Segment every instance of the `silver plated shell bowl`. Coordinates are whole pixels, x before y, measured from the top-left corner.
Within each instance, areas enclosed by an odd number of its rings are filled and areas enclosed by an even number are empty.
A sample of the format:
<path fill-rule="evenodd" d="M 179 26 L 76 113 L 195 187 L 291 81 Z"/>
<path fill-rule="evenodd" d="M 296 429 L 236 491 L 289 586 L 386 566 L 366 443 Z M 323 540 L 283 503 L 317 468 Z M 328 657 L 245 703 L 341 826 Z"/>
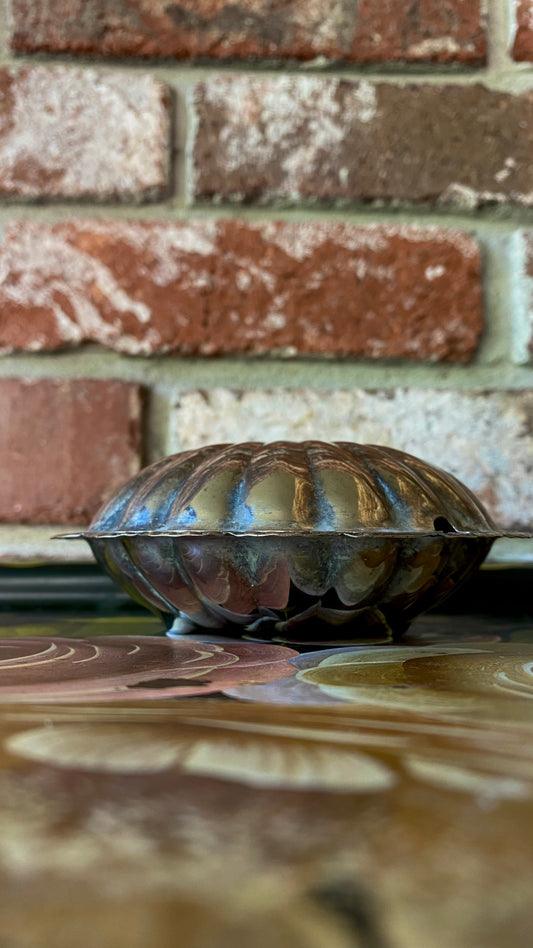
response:
<path fill-rule="evenodd" d="M 213 445 L 167 457 L 144 469 L 108 502 L 81 536 L 88 541 L 98 562 L 132 598 L 165 617 L 185 619 L 186 625 L 234 633 L 238 626 L 259 637 L 358 638 L 377 641 L 403 632 L 415 616 L 442 601 L 481 564 L 496 537 L 504 536 L 472 493 L 454 477 L 412 456 L 387 447 L 312 441 L 293 443 L 282 441 L 268 444 L 254 443 Z"/>

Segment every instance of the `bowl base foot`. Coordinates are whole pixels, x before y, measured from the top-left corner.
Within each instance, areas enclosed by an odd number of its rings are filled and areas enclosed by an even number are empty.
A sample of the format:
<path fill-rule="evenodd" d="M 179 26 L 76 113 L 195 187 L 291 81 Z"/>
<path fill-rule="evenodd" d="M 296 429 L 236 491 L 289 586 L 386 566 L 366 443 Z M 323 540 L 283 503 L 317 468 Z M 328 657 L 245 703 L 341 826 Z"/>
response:
<path fill-rule="evenodd" d="M 403 622 L 392 622 L 376 606 L 346 612 L 316 609 L 316 607 L 286 620 L 273 616 L 263 616 L 246 625 L 228 623 L 218 629 L 204 627 L 181 615 L 174 617 L 166 632 L 168 636 L 180 637 L 189 634 L 197 637 L 203 635 L 255 639 L 259 641 L 271 641 L 308 644 L 322 644 L 329 641 L 336 642 L 357 643 L 362 645 L 377 644 L 385 644 L 399 639 L 409 623 Z"/>
<path fill-rule="evenodd" d="M 204 629 L 185 616 L 178 615 L 174 617 L 171 625 L 167 628 L 166 633 L 167 636 L 178 636 L 190 633 L 195 633 L 197 634 L 202 631 L 206 632 L 211 630 Z"/>

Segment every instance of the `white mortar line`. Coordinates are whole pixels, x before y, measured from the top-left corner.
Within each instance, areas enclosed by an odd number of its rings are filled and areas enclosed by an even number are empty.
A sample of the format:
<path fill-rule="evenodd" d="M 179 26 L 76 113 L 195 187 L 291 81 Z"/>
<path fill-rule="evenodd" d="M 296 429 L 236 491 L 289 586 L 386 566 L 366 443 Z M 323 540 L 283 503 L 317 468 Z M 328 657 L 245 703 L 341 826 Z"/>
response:
<path fill-rule="evenodd" d="M 531 316 L 531 310 L 533 298 L 533 280 L 527 275 L 527 256 L 525 235 L 522 230 L 518 230 L 509 238 L 509 245 L 514 275 L 511 286 L 511 293 L 509 302 L 510 320 L 512 328 L 512 338 L 511 353 L 512 359 L 517 365 L 531 364 L 531 355 L 529 349 L 529 344 L 532 339 L 533 323 Z"/>

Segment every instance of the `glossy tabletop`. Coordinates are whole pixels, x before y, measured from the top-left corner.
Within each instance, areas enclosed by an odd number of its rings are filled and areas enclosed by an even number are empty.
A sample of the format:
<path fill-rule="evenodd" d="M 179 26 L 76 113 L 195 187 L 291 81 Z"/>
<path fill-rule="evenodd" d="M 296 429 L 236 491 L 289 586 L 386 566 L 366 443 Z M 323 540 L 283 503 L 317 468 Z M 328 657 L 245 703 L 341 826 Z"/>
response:
<path fill-rule="evenodd" d="M 164 638 L 157 620 L 142 617 L 30 620 L 4 613 L 0 621 L 0 944 L 25 948 L 102 948 L 175 948 L 231 948 L 238 944 L 280 948 L 495 948 L 533 944 L 533 621 L 456 615 L 419 618 L 401 644 L 306 646 L 204 637 Z"/>

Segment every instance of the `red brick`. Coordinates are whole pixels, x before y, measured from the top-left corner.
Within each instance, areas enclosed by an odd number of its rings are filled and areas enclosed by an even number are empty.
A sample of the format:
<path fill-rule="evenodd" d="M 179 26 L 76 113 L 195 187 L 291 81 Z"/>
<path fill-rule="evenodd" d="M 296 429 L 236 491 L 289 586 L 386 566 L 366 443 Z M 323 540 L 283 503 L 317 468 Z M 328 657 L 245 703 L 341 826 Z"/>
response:
<path fill-rule="evenodd" d="M 6 69 L 0 69 L 0 195 L 24 198 L 57 197 L 104 200 L 125 199 L 142 200 L 160 195 L 168 185 L 168 144 L 169 134 L 168 95 L 165 86 L 146 75 L 73 69 L 64 67 L 24 68 L 17 72 Z"/>
<path fill-rule="evenodd" d="M 391 61 L 483 64 L 486 58 L 486 32 L 481 0 L 427 0 L 423 3 L 407 4 L 401 0 L 359 0 L 289 0 L 275 4 L 267 0 L 241 0 L 240 4 L 225 0 L 183 0 L 179 3 L 155 0 L 98 0 L 12 0 L 14 28 L 10 45 L 19 52 L 63 52 L 86 55 L 123 56 L 159 56 L 186 59 L 198 57 L 241 59 L 252 58 L 311 60 L 319 56 L 335 61 L 358 62 Z"/>
<path fill-rule="evenodd" d="M 515 6 L 516 28 L 515 36 L 512 49 L 513 58 L 517 61 L 533 61 L 533 0 L 517 0 Z"/>
<path fill-rule="evenodd" d="M 93 342 L 130 354 L 177 352 L 208 354 L 279 352 L 288 355 L 307 354 L 468 361 L 476 350 L 483 323 L 479 250 L 475 241 L 463 232 L 436 228 L 365 226 L 328 222 L 250 224 L 228 220 L 181 223 L 72 222 L 53 225 L 23 222 L 10 224 L 0 255 L 0 266 L 5 275 L 0 290 L 0 349 L 47 350 Z"/>
<path fill-rule="evenodd" d="M 10 378 L 0 380 L 0 441 L 2 460 L 0 475 L 0 521 L 12 523 L 80 523 L 88 521 L 102 503 L 126 480 L 140 468 L 140 392 L 137 386 L 121 382 L 83 379 L 65 380 L 23 380 Z"/>
<path fill-rule="evenodd" d="M 194 150 L 196 199 L 203 200 L 262 203 L 335 202 L 385 202 L 453 205 L 468 209 L 485 204 L 510 203 L 533 206 L 533 91 L 518 95 L 492 91 L 480 85 L 369 83 L 308 76 L 217 76 L 199 84 L 196 90 L 197 129 Z"/>

